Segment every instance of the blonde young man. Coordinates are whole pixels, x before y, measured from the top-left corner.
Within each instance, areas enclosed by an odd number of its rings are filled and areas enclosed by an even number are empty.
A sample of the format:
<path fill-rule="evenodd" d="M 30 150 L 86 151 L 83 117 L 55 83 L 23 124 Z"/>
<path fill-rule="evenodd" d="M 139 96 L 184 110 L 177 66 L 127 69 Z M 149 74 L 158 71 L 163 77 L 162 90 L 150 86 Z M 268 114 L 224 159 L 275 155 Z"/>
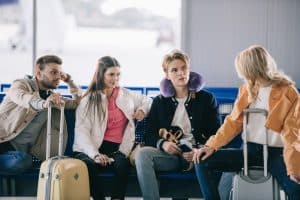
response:
<path fill-rule="evenodd" d="M 154 98 L 148 118 L 148 128 L 145 138 L 147 147 L 141 148 L 137 153 L 135 162 L 139 182 L 144 200 L 155 200 L 160 198 L 158 183 L 156 179 L 156 171 L 172 171 L 176 170 L 180 171 L 186 169 L 192 163 L 193 153 L 192 148 L 196 148 L 200 145 L 205 143 L 208 138 L 219 128 L 220 122 L 216 99 L 213 95 L 207 91 L 203 90 L 204 82 L 201 76 L 197 73 L 190 71 L 190 64 L 189 57 L 183 52 L 179 50 L 174 50 L 166 55 L 163 60 L 163 68 L 165 76 L 161 83 L 161 94 Z M 164 138 L 159 136 L 159 130 L 163 128 L 170 130 L 172 126 L 181 127 L 184 136 L 180 139 L 180 143 L 190 147 L 190 150 L 186 149 L 182 149 L 174 143 Z"/>

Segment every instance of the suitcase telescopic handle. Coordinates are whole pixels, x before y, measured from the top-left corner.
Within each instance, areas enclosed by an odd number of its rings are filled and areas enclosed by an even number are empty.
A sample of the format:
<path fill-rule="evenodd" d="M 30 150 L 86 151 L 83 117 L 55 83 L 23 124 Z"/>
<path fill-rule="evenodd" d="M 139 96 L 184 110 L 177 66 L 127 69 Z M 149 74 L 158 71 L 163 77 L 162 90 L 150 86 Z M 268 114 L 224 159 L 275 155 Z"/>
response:
<path fill-rule="evenodd" d="M 50 102 L 48 104 L 48 108 L 47 125 L 47 129 L 46 146 L 46 159 L 48 159 L 50 158 L 51 146 L 51 129 L 52 111 L 53 104 L 54 103 Z M 63 100 L 60 105 L 60 122 L 59 139 L 59 143 L 58 156 L 62 156 L 63 154 L 63 138 L 64 120 L 64 113 L 65 103 Z"/>
<path fill-rule="evenodd" d="M 247 144 L 248 140 L 247 129 L 247 119 L 249 114 L 254 113 L 258 113 L 263 114 L 266 118 L 268 114 L 268 111 L 264 109 L 255 108 L 251 108 L 249 109 L 245 109 L 243 112 L 243 146 L 244 164 L 244 175 L 247 176 L 248 176 L 248 150 Z M 264 161 L 263 159 L 264 167 L 264 177 L 268 177 L 268 169 L 267 171 L 268 165 L 268 139 L 267 130 L 264 126 L 265 130 L 265 140 L 263 144 L 263 155 Z"/>

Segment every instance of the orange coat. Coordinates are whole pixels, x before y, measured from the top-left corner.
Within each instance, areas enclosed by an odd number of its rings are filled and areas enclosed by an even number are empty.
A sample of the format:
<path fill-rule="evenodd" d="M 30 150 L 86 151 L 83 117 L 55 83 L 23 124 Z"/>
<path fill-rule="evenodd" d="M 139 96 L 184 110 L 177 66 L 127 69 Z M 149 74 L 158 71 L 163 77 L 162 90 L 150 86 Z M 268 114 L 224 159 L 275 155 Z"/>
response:
<path fill-rule="evenodd" d="M 300 176 L 300 152 L 296 150 L 295 145 L 297 142 L 297 133 L 300 127 L 300 98 L 297 89 L 292 86 L 272 86 L 269 99 L 269 113 L 266 120 L 265 127 L 282 134 L 284 146 L 284 159 L 287 169 L 288 175 L 295 174 Z M 237 135 L 241 133 L 243 126 L 243 110 L 251 104 L 248 100 L 248 93 L 246 89 L 246 85 L 242 85 L 239 90 L 238 96 L 236 100 L 231 114 L 227 116 L 224 122 L 215 135 L 210 137 L 206 144 L 208 146 L 216 150 L 227 144 Z"/>

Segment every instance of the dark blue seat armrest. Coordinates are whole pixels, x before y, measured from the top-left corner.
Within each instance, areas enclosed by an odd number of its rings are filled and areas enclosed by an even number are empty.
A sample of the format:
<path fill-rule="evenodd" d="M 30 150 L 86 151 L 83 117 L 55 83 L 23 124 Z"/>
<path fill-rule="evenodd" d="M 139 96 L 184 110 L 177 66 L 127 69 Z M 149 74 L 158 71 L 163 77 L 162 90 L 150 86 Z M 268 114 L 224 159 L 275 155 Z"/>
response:
<path fill-rule="evenodd" d="M 227 115 L 230 114 L 233 108 L 235 100 L 235 98 L 224 98 L 218 97 L 217 100 L 219 108 L 218 107 L 222 123 L 223 123 Z M 240 147 L 242 143 L 241 135 L 237 135 L 236 137 L 225 146 L 223 147 L 226 148 L 240 148 Z"/>
<path fill-rule="evenodd" d="M 0 96 L 0 103 L 1 103 L 5 96 L 5 93 L 2 93 L 1 91 Z"/>
<path fill-rule="evenodd" d="M 135 142 L 138 144 L 144 144 L 145 142 L 145 137 L 147 126 L 147 118 L 144 119 L 140 121 L 136 121 L 135 139 Z"/>
<path fill-rule="evenodd" d="M 67 125 L 68 137 L 67 144 L 65 152 L 66 157 L 67 156 L 72 156 L 73 154 L 73 150 L 74 136 L 75 120 L 76 112 L 73 108 L 72 110 L 65 110 L 65 117 Z"/>

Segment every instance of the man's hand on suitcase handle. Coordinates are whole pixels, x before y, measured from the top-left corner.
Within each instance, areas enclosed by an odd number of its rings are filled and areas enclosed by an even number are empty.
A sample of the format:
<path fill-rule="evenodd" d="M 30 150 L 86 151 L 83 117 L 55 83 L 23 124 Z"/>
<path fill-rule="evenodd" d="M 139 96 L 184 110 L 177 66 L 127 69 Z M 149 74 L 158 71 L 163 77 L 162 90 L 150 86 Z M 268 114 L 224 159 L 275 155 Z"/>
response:
<path fill-rule="evenodd" d="M 100 164 L 101 166 L 105 166 L 110 165 L 113 161 L 114 163 L 114 159 L 107 156 L 108 155 L 103 154 L 99 154 L 95 156 L 94 159 L 95 162 Z"/>
<path fill-rule="evenodd" d="M 290 179 L 298 184 L 300 184 L 300 175 L 290 175 Z"/>
<path fill-rule="evenodd" d="M 52 103 L 52 106 L 59 108 L 63 103 L 64 105 L 63 97 L 58 93 L 52 93 L 46 100 L 44 104 L 43 105 L 44 108 L 48 108 L 49 104 Z"/>
<path fill-rule="evenodd" d="M 212 148 L 207 146 L 204 146 L 199 149 L 194 148 L 193 150 L 194 152 L 193 158 L 193 162 L 196 164 L 201 163 L 199 162 L 203 161 L 214 153 L 216 151 Z"/>

